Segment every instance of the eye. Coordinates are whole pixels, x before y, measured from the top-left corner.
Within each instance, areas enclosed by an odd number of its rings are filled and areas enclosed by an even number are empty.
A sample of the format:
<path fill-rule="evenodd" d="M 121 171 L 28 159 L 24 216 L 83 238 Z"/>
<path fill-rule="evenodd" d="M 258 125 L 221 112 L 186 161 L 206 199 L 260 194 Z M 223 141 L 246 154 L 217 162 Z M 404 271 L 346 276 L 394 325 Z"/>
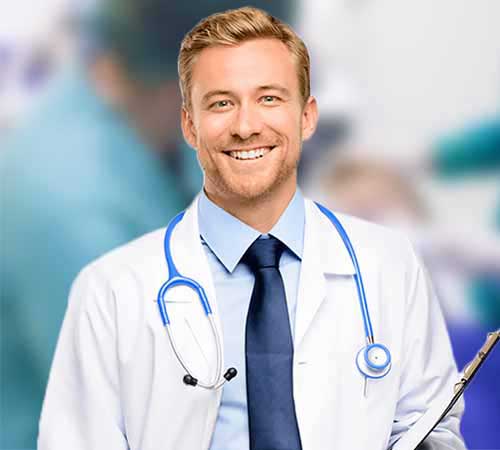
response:
<path fill-rule="evenodd" d="M 210 105 L 210 109 L 222 110 L 227 109 L 231 106 L 231 102 L 228 100 L 218 100 Z"/>
<path fill-rule="evenodd" d="M 261 98 L 262 103 L 267 104 L 274 104 L 278 103 L 279 99 L 277 96 L 271 95 L 266 95 L 262 97 Z"/>

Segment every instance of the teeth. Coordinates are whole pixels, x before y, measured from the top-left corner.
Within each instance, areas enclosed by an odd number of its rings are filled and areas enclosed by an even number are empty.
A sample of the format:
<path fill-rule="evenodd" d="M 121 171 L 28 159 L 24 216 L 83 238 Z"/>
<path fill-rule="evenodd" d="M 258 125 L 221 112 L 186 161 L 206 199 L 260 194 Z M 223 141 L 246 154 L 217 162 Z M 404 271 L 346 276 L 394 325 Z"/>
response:
<path fill-rule="evenodd" d="M 271 147 L 262 147 L 264 148 L 255 149 L 247 151 L 230 151 L 229 153 L 231 157 L 238 159 L 255 159 L 263 157 L 263 156 L 271 151 Z"/>

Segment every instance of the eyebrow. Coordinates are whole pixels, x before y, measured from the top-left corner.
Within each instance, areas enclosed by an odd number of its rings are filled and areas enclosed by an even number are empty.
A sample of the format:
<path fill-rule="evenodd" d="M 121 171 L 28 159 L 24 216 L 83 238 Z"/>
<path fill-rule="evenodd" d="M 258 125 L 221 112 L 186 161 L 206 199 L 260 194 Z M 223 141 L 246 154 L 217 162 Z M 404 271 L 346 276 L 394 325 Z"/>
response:
<path fill-rule="evenodd" d="M 286 96 L 290 96 L 290 91 L 286 88 L 280 85 L 276 84 L 269 84 L 271 85 L 266 85 L 258 87 L 258 91 L 265 91 L 272 90 L 280 92 L 282 95 Z"/>
<path fill-rule="evenodd" d="M 202 103 L 206 103 L 211 97 L 219 95 L 224 96 L 233 96 L 232 92 L 227 90 L 214 90 L 207 92 L 202 98 Z"/>

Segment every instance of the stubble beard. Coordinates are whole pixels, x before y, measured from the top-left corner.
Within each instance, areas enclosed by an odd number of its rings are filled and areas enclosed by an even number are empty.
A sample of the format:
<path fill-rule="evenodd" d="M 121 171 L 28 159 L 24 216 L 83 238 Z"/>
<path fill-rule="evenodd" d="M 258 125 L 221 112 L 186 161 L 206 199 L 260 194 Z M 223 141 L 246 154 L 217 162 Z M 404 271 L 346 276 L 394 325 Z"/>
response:
<path fill-rule="evenodd" d="M 284 162 L 278 166 L 278 170 L 273 174 L 264 182 L 250 179 L 238 180 L 237 177 L 231 177 L 231 174 L 224 174 L 215 166 L 209 166 L 200 161 L 204 172 L 206 181 L 208 180 L 212 186 L 216 190 L 213 194 L 231 201 L 235 201 L 240 204 L 250 205 L 259 203 L 269 198 L 291 179 L 296 177 L 298 164 L 300 157 L 289 163 Z"/>

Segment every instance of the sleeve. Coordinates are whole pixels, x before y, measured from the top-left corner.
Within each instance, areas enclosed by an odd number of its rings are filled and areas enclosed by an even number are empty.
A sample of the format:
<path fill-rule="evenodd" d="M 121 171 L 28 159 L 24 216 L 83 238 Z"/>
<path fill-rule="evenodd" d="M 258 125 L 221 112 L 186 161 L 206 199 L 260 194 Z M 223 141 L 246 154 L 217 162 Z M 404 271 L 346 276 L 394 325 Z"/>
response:
<path fill-rule="evenodd" d="M 73 449 L 71 450 L 124 450 L 129 448 L 125 432 L 125 427 L 120 402 L 120 388 L 114 306 L 114 299 L 111 291 L 90 266 L 82 271 L 73 284 L 65 317 L 59 338 L 52 366 L 41 416 L 38 440 L 38 450 Z"/>
<path fill-rule="evenodd" d="M 454 384 L 458 381 L 458 374 L 443 316 L 424 267 L 412 251 L 413 264 L 414 270 L 409 284 L 408 299 L 404 324 L 399 400 L 396 409 L 392 433 L 389 444 L 390 448 L 433 404 L 439 404 L 451 395 Z M 452 410 L 426 439 L 424 448 L 430 450 L 461 450 L 465 448 L 460 432 L 460 421 L 464 406 L 463 401 L 459 401 Z"/>
<path fill-rule="evenodd" d="M 448 176 L 458 175 L 468 173 L 474 173 L 483 172 L 500 169 L 500 118 L 496 118 L 482 124 L 442 138 L 434 145 L 433 164 L 438 173 Z"/>

